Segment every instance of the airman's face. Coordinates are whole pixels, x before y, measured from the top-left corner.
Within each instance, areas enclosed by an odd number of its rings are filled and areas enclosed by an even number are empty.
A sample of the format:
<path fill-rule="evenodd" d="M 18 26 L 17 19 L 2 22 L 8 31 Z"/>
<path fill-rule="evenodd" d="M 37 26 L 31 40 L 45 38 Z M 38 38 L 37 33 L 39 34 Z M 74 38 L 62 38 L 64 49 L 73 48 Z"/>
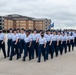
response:
<path fill-rule="evenodd" d="M 36 34 L 36 31 L 34 31 L 34 34 Z"/>
<path fill-rule="evenodd" d="M 26 32 L 27 37 L 29 34 L 29 32 Z"/>
<path fill-rule="evenodd" d="M 60 32 L 58 32 L 58 35 L 60 35 Z"/>
<path fill-rule="evenodd" d="M 12 33 L 12 30 L 10 30 L 10 33 Z"/>
<path fill-rule="evenodd" d="M 50 31 L 48 31 L 48 34 L 50 34 Z"/>
<path fill-rule="evenodd" d="M 19 30 L 16 31 L 19 33 Z"/>
<path fill-rule="evenodd" d="M 14 34 L 16 34 L 16 31 L 14 31 Z"/>
<path fill-rule="evenodd" d="M 24 30 L 21 30 L 21 33 L 24 33 Z"/>
<path fill-rule="evenodd" d="M 53 32 L 54 35 L 56 35 L 56 32 Z"/>

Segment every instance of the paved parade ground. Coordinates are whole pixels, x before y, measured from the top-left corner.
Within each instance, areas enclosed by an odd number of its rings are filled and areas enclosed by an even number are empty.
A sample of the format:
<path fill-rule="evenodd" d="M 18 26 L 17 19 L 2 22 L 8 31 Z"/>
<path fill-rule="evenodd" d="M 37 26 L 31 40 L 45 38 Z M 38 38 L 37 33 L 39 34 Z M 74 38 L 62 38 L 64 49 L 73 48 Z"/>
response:
<path fill-rule="evenodd" d="M 33 60 L 29 61 L 28 59 L 28 57 L 24 63 L 22 60 L 22 58 L 18 60 L 17 61 L 15 56 L 13 59 L 13 61 L 9 61 L 9 58 L 4 59 L 3 56 L 2 52 L 0 50 L 0 75 L 76 75 L 76 47 L 73 52 L 72 50 L 69 54 L 69 51 L 67 54 L 63 54 L 62 56 L 59 55 L 58 57 L 54 57 L 54 59 L 50 59 L 50 55 L 49 58 L 49 60 L 45 62 L 43 61 L 43 57 L 41 63 L 37 63 L 37 59 L 36 58 Z"/>
<path fill-rule="evenodd" d="M 41 63 L 37 63 L 37 59 L 31 60 L 33 61 L 28 61 L 28 57 L 26 61 L 27 62 L 22 62 L 22 59 L 16 60 L 16 57 L 14 57 L 13 61 L 9 61 L 9 58 L 4 59 L 2 55 L 2 52 L 0 52 L 0 75 L 76 75 L 76 49 L 75 47 L 75 51 L 69 52 L 71 53 L 68 52 L 67 54 L 63 54 L 61 57 L 60 55 L 56 58 L 55 56 L 53 60 L 52 61 L 49 56 L 49 59 L 49 60 L 45 62 L 44 63 L 43 59 Z"/>

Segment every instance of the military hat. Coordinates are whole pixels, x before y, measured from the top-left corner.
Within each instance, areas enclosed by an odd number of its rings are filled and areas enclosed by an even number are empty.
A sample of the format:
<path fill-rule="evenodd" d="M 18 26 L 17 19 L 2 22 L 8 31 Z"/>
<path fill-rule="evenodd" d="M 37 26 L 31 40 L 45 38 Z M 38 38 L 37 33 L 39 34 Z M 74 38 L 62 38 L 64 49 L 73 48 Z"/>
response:
<path fill-rule="evenodd" d="M 15 28 L 13 31 L 17 31 Z"/>
<path fill-rule="evenodd" d="M 13 30 L 11 27 L 9 30 Z"/>
<path fill-rule="evenodd" d="M 25 30 L 23 27 L 21 30 Z"/>
<path fill-rule="evenodd" d="M 19 28 L 16 30 L 20 30 L 20 28 Z"/>
<path fill-rule="evenodd" d="M 44 35 L 44 32 L 43 31 L 40 33 Z"/>

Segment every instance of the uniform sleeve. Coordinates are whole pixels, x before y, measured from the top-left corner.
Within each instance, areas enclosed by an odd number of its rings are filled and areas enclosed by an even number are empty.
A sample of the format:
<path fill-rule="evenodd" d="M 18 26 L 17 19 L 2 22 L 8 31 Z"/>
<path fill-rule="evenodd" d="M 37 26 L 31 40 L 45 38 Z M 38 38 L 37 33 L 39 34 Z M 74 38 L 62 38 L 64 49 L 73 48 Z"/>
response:
<path fill-rule="evenodd" d="M 73 35 L 73 39 L 74 41 L 74 37 Z"/>
<path fill-rule="evenodd" d="M 66 40 L 68 40 L 68 37 L 66 35 Z"/>
<path fill-rule="evenodd" d="M 32 41 L 32 36 L 29 36 L 30 41 Z"/>
<path fill-rule="evenodd" d="M 58 40 L 58 35 L 56 35 L 56 40 Z"/>
<path fill-rule="evenodd" d="M 6 36 L 7 35 L 3 34 L 3 38 L 6 38 Z"/>
<path fill-rule="evenodd" d="M 25 40 L 25 35 L 23 35 L 23 40 Z"/>
<path fill-rule="evenodd" d="M 38 39 L 38 35 L 36 33 L 36 39 Z"/>
<path fill-rule="evenodd" d="M 61 34 L 61 42 L 63 37 Z"/>
<path fill-rule="evenodd" d="M 44 38 L 45 42 L 44 40 L 45 44 L 47 42 L 46 39 L 46 38 Z"/>
<path fill-rule="evenodd" d="M 50 38 L 50 41 L 52 41 L 52 35 Z"/>
<path fill-rule="evenodd" d="M 9 36 L 9 34 L 7 34 L 7 39 Z"/>
<path fill-rule="evenodd" d="M 12 40 L 13 38 L 13 33 L 11 38 Z"/>
<path fill-rule="evenodd" d="M 41 38 L 40 37 L 40 34 L 37 34 L 37 39 Z"/>
<path fill-rule="evenodd" d="M 20 36 L 16 35 L 17 39 L 19 39 L 19 37 Z"/>
<path fill-rule="evenodd" d="M 19 38 L 21 39 L 21 32 Z"/>

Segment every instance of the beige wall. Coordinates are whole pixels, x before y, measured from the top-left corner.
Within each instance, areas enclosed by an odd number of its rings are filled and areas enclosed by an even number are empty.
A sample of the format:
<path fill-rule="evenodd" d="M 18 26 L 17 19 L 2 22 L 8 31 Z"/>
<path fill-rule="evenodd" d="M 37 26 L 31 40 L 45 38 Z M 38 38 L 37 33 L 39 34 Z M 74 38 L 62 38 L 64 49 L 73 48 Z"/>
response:
<path fill-rule="evenodd" d="M 36 21 L 30 20 L 20 20 L 22 21 L 15 20 L 17 21 L 13 20 L 15 21 L 12 20 L 4 19 L 4 30 L 9 30 L 10 28 L 14 28 L 12 29 L 17 28 L 15 29 L 20 28 L 29 29 L 33 30 L 35 28 L 38 30 L 47 30 L 48 25 L 51 24 L 50 20 L 34 20 Z"/>
<path fill-rule="evenodd" d="M 22 28 L 26 29 L 27 21 L 16 21 L 16 28 Z"/>
<path fill-rule="evenodd" d="M 29 29 L 33 30 L 34 28 L 34 22 L 30 20 L 28 22 L 28 29 Z"/>
<path fill-rule="evenodd" d="M 13 28 L 13 20 L 10 20 L 4 19 L 4 30 L 10 30 L 8 29 Z"/>
<path fill-rule="evenodd" d="M 38 30 L 43 30 L 44 26 L 44 22 L 43 24 L 44 21 L 35 21 L 35 28 Z"/>

